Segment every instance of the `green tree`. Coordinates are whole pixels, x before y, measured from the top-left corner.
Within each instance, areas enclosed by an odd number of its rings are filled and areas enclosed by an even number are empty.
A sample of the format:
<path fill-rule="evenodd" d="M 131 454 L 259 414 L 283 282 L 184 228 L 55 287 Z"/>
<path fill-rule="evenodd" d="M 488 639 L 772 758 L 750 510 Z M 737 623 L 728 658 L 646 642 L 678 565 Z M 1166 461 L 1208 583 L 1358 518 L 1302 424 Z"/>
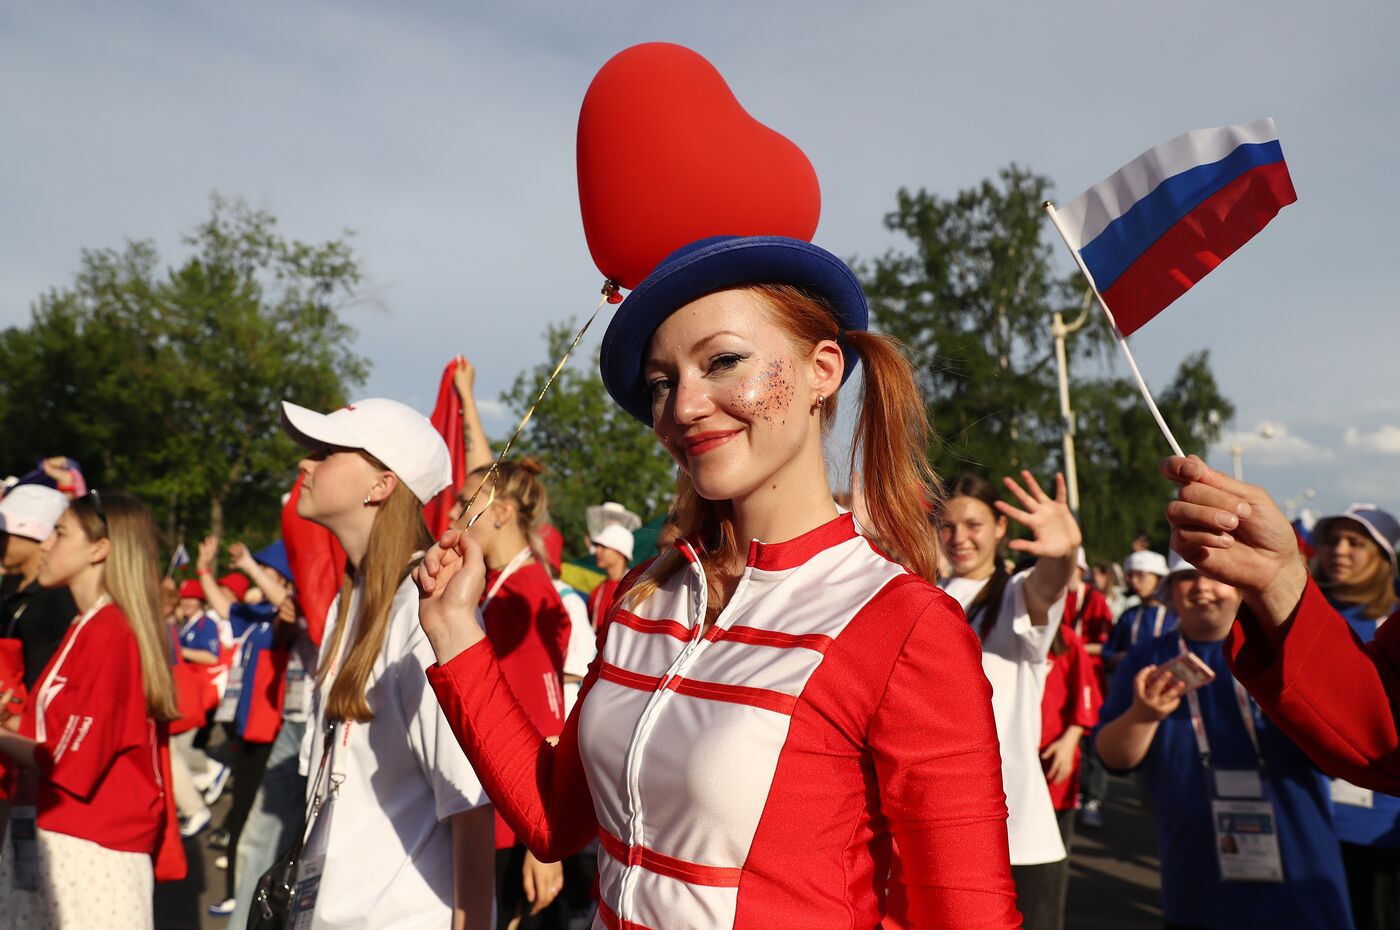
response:
<path fill-rule="evenodd" d="M 1094 558 L 1117 558 L 1139 531 L 1146 530 L 1159 551 L 1166 551 L 1169 533 L 1162 517 L 1165 506 L 1174 495 L 1174 487 L 1157 477 L 1159 460 L 1169 451 L 1134 382 L 1127 378 L 1109 378 L 1097 380 L 1077 379 L 1072 389 L 1072 402 L 1076 412 L 1076 454 L 1081 500 L 1081 522 L 1094 533 L 1086 536 Z M 1221 392 L 1211 370 L 1208 351 L 1199 351 L 1185 358 L 1169 383 L 1154 394 L 1164 418 L 1186 450 L 1200 453 L 1219 438 L 1222 426 L 1234 416 L 1234 406 Z"/>
<path fill-rule="evenodd" d="M 536 456 L 548 466 L 543 478 L 550 495 L 551 518 L 564 536 L 571 556 L 583 556 L 586 542 L 585 507 L 615 500 L 649 520 L 667 509 L 675 483 L 675 467 L 650 430 L 625 413 L 608 396 L 600 378 L 596 351 L 588 365 L 572 362 L 561 371 L 511 452 Z M 501 398 L 519 419 L 524 416 L 573 337 L 576 327 L 573 320 L 546 328 L 547 361 L 520 374 Z"/>
<path fill-rule="evenodd" d="M 1064 467 L 1057 381 L 1050 324 L 1053 311 L 1078 312 L 1085 289 L 1081 278 L 1060 272 L 1054 239 L 1041 208 L 1051 189 L 1050 180 L 1015 165 L 949 199 L 924 191 L 899 190 L 884 224 L 908 243 L 858 267 L 868 292 L 875 324 L 908 345 L 938 438 L 928 454 L 941 476 L 972 470 L 994 478 L 1025 467 L 1042 476 Z M 1072 404 L 1077 414 L 1077 458 L 1083 527 L 1090 552 L 1116 558 L 1140 527 L 1162 536 L 1162 508 L 1172 489 L 1158 476 L 1157 463 L 1167 449 L 1132 382 L 1111 372 L 1116 350 L 1106 324 L 1095 309 L 1093 319 L 1069 342 Z M 1188 449 L 1200 451 L 1215 439 L 1233 411 L 1214 381 L 1205 352 L 1187 359 L 1158 399 L 1164 415 Z"/>
<path fill-rule="evenodd" d="M 128 488 L 155 507 L 171 545 L 189 530 L 235 531 L 260 541 L 275 535 L 279 496 L 292 478 L 297 450 L 280 432 L 278 403 L 284 398 L 323 409 L 344 403 L 346 386 L 363 381 L 368 363 L 350 349 L 353 333 L 338 313 L 354 296 L 361 277 L 358 261 L 343 238 L 313 245 L 283 238 L 271 214 L 214 196 L 209 218 L 184 239 L 192 254 L 164 272 L 155 247 L 148 241 L 129 242 L 124 248 L 85 251 L 73 283 L 38 297 L 28 325 L 0 332 L 0 428 L 6 436 L 7 469 L 21 472 L 43 455 L 68 454 L 81 461 L 90 485 Z"/>
<path fill-rule="evenodd" d="M 1040 208 L 1049 190 L 1049 180 L 1013 166 L 948 200 L 926 191 L 898 190 L 896 207 L 884 220 L 887 229 L 901 234 L 913 247 L 907 251 L 890 250 L 861 269 L 875 321 L 881 330 L 902 340 L 911 352 L 939 439 L 929 457 L 940 474 L 949 475 L 969 469 L 1039 468 L 1059 434 L 1056 380 L 1048 323 L 1052 312 L 1077 306 L 1080 293 L 1071 278 L 1057 276 Z"/>

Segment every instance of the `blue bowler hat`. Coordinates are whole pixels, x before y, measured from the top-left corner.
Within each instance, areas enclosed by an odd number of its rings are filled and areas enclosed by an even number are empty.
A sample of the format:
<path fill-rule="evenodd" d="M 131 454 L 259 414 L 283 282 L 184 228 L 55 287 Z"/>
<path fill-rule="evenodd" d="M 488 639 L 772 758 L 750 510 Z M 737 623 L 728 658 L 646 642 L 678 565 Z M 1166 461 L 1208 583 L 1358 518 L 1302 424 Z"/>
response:
<path fill-rule="evenodd" d="M 867 329 L 868 307 L 862 287 L 852 270 L 838 257 L 804 240 L 779 236 L 716 236 L 698 240 L 671 253 L 622 301 L 606 332 L 600 354 L 601 377 L 608 392 L 621 407 L 644 424 L 652 426 L 651 403 L 643 378 L 643 364 L 647 343 L 661 323 L 681 307 L 711 292 L 749 284 L 788 284 L 800 287 L 825 300 L 833 309 L 842 332 Z M 843 346 L 846 364 L 842 382 L 851 375 L 859 358 L 851 347 Z"/>

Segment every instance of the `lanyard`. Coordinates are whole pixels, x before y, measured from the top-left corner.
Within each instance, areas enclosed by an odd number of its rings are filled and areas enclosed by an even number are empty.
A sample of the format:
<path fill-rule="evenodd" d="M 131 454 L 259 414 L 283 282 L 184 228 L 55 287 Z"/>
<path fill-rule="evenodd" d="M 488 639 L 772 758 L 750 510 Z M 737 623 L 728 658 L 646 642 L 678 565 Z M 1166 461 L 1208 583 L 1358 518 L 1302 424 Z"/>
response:
<path fill-rule="evenodd" d="M 532 551 L 528 546 L 523 549 L 503 568 L 481 604 L 480 608 L 483 613 L 509 577 L 525 565 L 528 560 L 534 555 Z"/>
<path fill-rule="evenodd" d="M 181 630 L 179 635 L 182 640 L 190 631 L 198 626 L 201 621 L 205 619 L 205 614 L 201 611 L 185 623 Z"/>
<path fill-rule="evenodd" d="M 1159 605 L 1154 619 L 1152 639 L 1156 639 L 1161 636 L 1165 618 L 1166 608 Z M 1139 629 L 1145 613 L 1145 606 L 1141 606 L 1136 612 L 1130 634 L 1130 643 L 1136 643 Z"/>
<path fill-rule="evenodd" d="M 1254 750 L 1258 767 L 1261 772 L 1266 769 L 1256 729 L 1252 700 L 1239 681 L 1231 677 L 1238 709 Z M 1192 728 L 1202 765 L 1206 769 L 1211 769 L 1211 755 L 1197 691 L 1189 691 L 1186 696 L 1188 703 Z M 1179 633 L 1178 638 L 1181 656 L 1188 653 L 1184 637 Z"/>
<path fill-rule="evenodd" d="M 42 744 L 46 739 L 46 712 L 52 700 L 62 687 L 62 683 L 54 687 L 54 681 L 66 659 L 83 627 L 103 608 L 110 603 L 110 598 L 104 593 L 87 611 L 75 620 L 75 628 L 40 685 L 36 702 L 35 729 L 35 739 Z"/>

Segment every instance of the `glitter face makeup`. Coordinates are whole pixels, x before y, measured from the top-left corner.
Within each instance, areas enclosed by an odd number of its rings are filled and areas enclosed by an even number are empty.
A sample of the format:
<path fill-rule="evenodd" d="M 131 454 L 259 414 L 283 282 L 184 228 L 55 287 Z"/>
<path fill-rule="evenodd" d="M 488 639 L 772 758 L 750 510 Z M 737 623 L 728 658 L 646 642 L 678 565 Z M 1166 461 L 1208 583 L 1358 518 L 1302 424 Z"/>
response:
<path fill-rule="evenodd" d="M 735 410 L 747 416 L 771 425 L 783 425 L 795 391 L 795 375 L 791 361 L 786 358 L 777 358 L 764 365 L 759 373 L 742 379 L 733 394 L 731 404 Z"/>

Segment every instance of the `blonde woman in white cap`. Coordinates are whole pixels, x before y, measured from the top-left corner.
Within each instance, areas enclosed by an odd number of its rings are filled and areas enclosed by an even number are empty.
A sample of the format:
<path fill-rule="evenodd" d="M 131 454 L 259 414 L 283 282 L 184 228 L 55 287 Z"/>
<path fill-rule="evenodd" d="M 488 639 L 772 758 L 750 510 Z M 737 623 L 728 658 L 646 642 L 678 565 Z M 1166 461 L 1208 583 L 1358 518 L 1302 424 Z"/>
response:
<path fill-rule="evenodd" d="M 601 631 L 606 628 L 608 615 L 613 604 L 618 586 L 630 567 L 634 551 L 634 536 L 632 532 L 620 524 L 608 524 L 590 538 L 596 563 L 605 573 L 607 577 L 593 592 L 590 598 L 590 616 L 595 629 Z"/>
<path fill-rule="evenodd" d="M 1400 526 L 1394 516 L 1372 504 L 1355 503 L 1343 512 L 1323 517 L 1314 527 L 1312 538 L 1315 551 L 1310 565 L 1311 573 L 1330 605 L 1337 610 L 1364 644 L 1374 640 L 1377 626 L 1397 608 L 1395 547 L 1400 538 Z M 1354 915 L 1359 928 L 1400 926 L 1400 800 L 1338 779 L 1332 782 L 1335 822 L 1340 840 Z"/>
<path fill-rule="evenodd" d="M 396 401 L 370 398 L 325 415 L 284 402 L 283 429 L 309 452 L 298 464 L 304 477 L 297 512 L 333 532 L 349 560 L 346 581 L 328 614 L 304 748 L 309 798 L 320 805 L 309 827 L 298 879 L 314 928 L 476 928 L 490 925 L 492 908 L 492 813 L 477 777 L 459 747 L 423 674 L 435 657 L 419 625 L 417 590 L 408 576 L 431 541 L 422 516 L 423 506 L 449 484 L 452 470 L 445 442 L 424 416 Z"/>

